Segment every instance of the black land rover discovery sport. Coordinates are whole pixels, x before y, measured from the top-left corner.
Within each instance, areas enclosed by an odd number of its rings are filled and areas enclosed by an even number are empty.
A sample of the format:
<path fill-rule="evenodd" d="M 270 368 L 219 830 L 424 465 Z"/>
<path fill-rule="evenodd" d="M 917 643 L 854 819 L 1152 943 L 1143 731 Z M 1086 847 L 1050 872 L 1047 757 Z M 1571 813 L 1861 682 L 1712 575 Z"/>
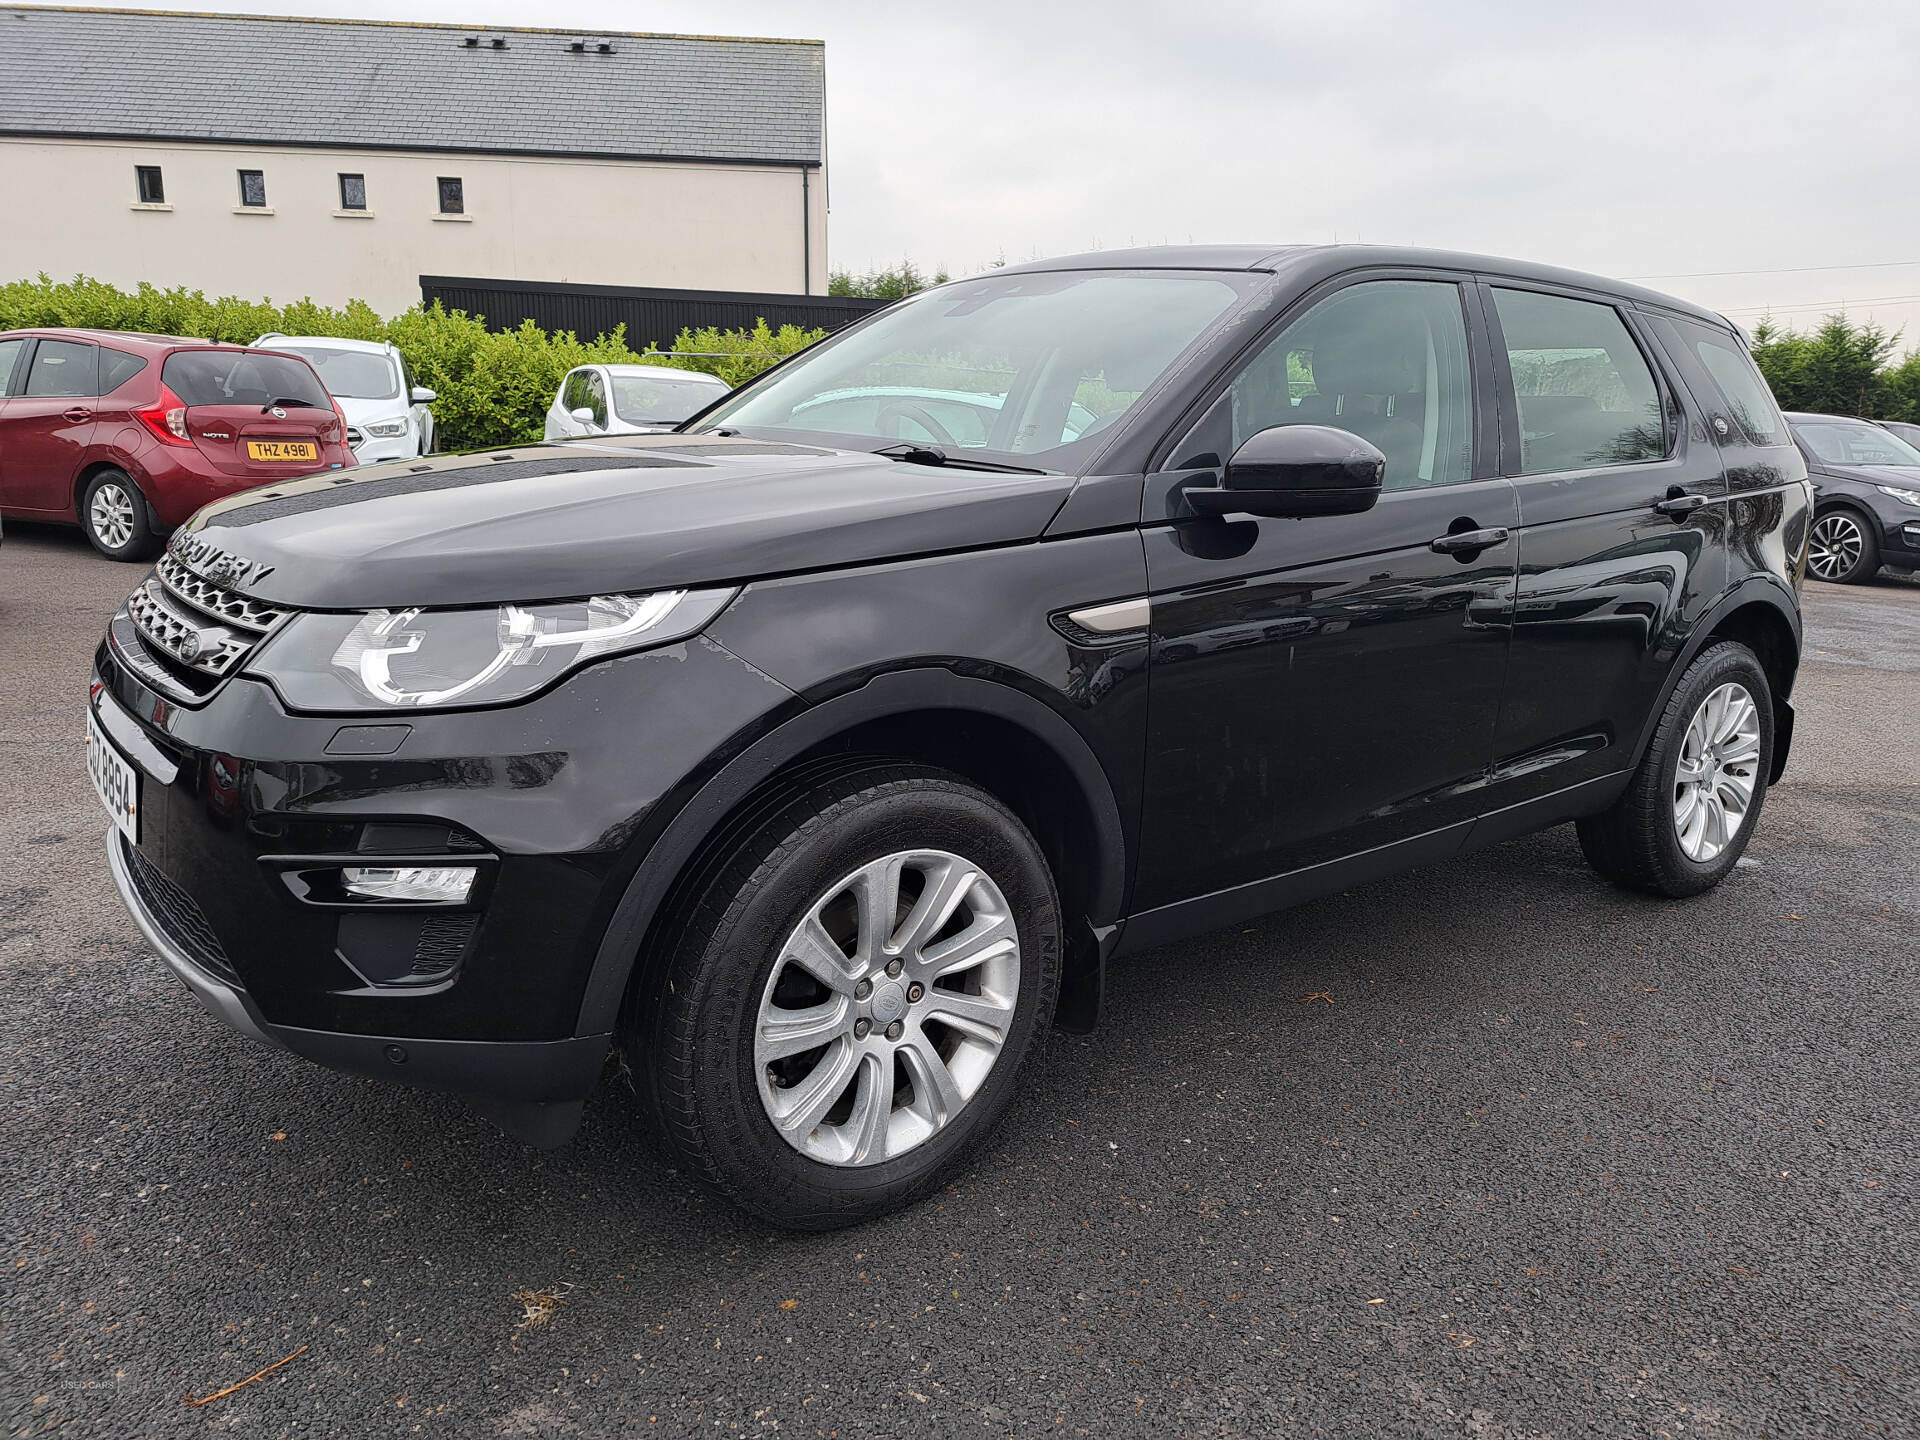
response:
<path fill-rule="evenodd" d="M 1677 300 L 1577 273 L 1440 252 L 1343 247 L 1149 249 L 1014 266 L 909 297 L 786 362 L 671 434 L 533 446 L 318 475 L 215 503 L 182 528 L 100 645 L 89 715 L 91 772 L 112 813 L 111 872 L 151 945 L 215 1014 L 242 1032 L 326 1065 L 459 1093 L 524 1140 L 561 1143 L 616 1043 L 645 1081 L 667 1140 L 708 1183 L 772 1223 L 824 1229 L 922 1195 L 1004 1111 L 1046 1026 L 1091 1027 L 1114 957 L 1568 820 L 1596 869 L 1617 882 L 1677 898 L 1715 885 L 1739 857 L 1788 752 L 1811 500 L 1805 465 L 1733 326 Z"/>

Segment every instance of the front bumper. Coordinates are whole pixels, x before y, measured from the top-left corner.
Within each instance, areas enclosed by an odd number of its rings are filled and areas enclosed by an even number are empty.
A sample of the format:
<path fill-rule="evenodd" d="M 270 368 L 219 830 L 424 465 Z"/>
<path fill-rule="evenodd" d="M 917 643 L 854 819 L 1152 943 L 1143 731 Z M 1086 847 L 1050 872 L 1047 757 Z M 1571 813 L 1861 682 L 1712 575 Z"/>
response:
<path fill-rule="evenodd" d="M 417 459 L 416 439 L 410 432 L 394 437 L 367 437 L 358 445 L 353 447 L 353 454 L 360 465 L 369 465 L 391 460 Z"/>
<path fill-rule="evenodd" d="M 289 712 L 266 682 L 238 675 L 191 701 L 155 691 L 154 658 L 121 613 L 95 657 L 99 729 L 141 776 L 139 847 L 111 835 L 108 859 L 118 890 L 149 942 L 207 1009 L 240 1033 L 333 1068 L 459 1094 L 520 1137 L 547 1144 L 568 1133 L 609 1052 L 609 1033 L 581 1033 L 581 1002 L 612 912 L 668 816 L 722 736 L 751 725 L 793 696 L 718 646 L 696 643 L 602 661 L 525 704 L 465 712 L 324 716 Z M 367 905 L 326 887 L 345 864 L 474 865 L 482 878 L 461 906 Z"/>
<path fill-rule="evenodd" d="M 571 1137 L 610 1048 L 610 1036 L 598 1035 L 551 1042 L 457 1041 L 347 1034 L 270 1025 L 259 1015 L 237 978 L 206 950 L 207 936 L 194 934 L 197 908 L 129 846 L 118 830 L 110 827 L 106 834 L 108 866 L 123 902 L 150 946 L 208 1012 L 234 1030 L 254 1040 L 335 1069 L 460 1095 L 518 1139 L 538 1146 L 555 1146 Z"/>

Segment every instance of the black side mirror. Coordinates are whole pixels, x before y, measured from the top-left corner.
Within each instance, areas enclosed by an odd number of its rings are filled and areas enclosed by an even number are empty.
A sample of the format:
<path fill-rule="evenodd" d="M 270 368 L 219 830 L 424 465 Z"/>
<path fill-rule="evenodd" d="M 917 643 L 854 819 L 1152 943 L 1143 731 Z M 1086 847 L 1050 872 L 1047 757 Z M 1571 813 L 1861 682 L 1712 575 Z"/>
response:
<path fill-rule="evenodd" d="M 1248 438 L 1228 461 L 1222 486 L 1185 490 L 1185 498 L 1198 513 L 1212 515 L 1242 513 L 1266 516 L 1295 517 L 1361 513 L 1373 507 L 1380 494 L 1387 460 L 1381 451 L 1359 436 L 1336 428 L 1314 424 L 1269 427 Z"/>

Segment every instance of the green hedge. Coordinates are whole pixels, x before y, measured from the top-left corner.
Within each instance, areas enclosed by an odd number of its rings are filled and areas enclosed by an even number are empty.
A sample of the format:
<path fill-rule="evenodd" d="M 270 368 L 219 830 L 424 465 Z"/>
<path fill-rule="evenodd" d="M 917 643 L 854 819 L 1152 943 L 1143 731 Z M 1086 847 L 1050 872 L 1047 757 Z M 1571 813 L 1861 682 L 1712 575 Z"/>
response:
<path fill-rule="evenodd" d="M 226 296 L 210 300 L 201 291 L 140 285 L 130 292 L 84 276 L 56 283 L 43 273 L 37 279 L 0 285 L 0 329 L 63 326 L 139 331 L 247 343 L 268 332 L 391 341 L 401 349 L 419 382 L 439 393 L 433 407 L 439 445 L 455 450 L 521 443 L 541 439 L 544 415 L 565 372 L 582 363 L 660 363 L 712 373 L 736 386 L 826 333 L 786 325 L 773 332 L 763 320 L 751 331 L 683 330 L 669 351 L 638 353 L 627 344 L 623 327 L 586 342 L 569 331 L 545 332 L 530 321 L 513 330 L 492 331 L 478 315 L 417 306 L 388 321 L 357 299 L 338 309 L 303 299 L 283 307 Z"/>

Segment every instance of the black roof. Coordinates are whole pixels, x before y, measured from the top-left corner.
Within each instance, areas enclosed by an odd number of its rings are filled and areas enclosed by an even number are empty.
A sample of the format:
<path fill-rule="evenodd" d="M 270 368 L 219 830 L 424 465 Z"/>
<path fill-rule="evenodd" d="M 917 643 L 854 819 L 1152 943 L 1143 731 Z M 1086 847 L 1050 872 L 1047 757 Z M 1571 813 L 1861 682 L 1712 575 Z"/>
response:
<path fill-rule="evenodd" d="M 1699 305 L 1624 281 L 1535 262 L 1429 248 L 1357 244 L 1307 245 L 1222 245 L 1154 246 L 1091 252 L 1028 262 L 995 273 L 1092 269 L 1163 269 L 1335 273 L 1363 266 L 1434 268 L 1491 274 L 1597 292 L 1682 313 L 1724 327 L 1730 322 Z"/>

